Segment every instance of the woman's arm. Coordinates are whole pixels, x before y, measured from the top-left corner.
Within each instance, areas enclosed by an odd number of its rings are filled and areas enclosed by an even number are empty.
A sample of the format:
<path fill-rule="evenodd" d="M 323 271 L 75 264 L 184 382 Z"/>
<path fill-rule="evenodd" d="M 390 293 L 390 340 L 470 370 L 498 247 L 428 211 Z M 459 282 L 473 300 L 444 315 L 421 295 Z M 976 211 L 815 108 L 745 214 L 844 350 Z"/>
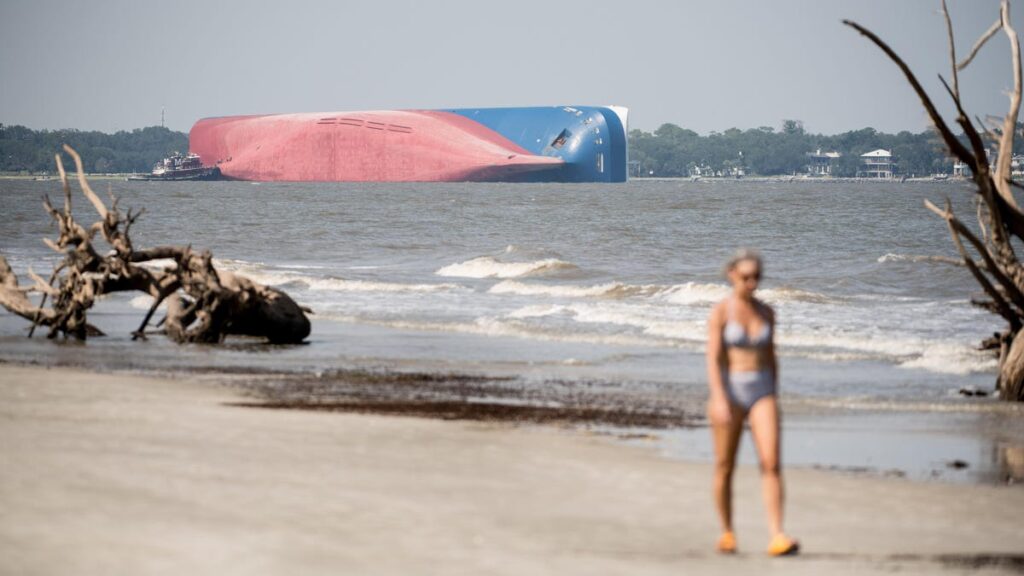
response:
<path fill-rule="evenodd" d="M 776 322 L 774 310 L 770 306 L 764 305 L 765 307 L 767 320 L 770 327 L 769 343 L 767 349 L 769 367 L 772 372 L 773 381 L 778 387 L 779 379 L 779 363 L 777 357 L 775 346 Z"/>
<path fill-rule="evenodd" d="M 706 359 L 708 380 L 710 395 L 708 408 L 709 416 L 713 423 L 725 424 L 731 420 L 731 411 L 722 376 L 726 366 L 725 353 L 722 343 L 723 322 L 722 317 L 722 305 L 717 305 L 709 315 L 708 324 L 708 337 L 706 351 Z"/>

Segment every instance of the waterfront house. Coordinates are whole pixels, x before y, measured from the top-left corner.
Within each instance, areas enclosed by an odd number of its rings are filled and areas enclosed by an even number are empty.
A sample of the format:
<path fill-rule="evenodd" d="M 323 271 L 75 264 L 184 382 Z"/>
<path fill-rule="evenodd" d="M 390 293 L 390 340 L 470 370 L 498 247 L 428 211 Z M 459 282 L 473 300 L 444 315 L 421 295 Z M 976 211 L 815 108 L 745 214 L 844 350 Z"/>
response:
<path fill-rule="evenodd" d="M 953 176 L 957 178 L 965 178 L 970 177 L 970 170 L 965 163 L 958 160 L 953 163 Z"/>
<path fill-rule="evenodd" d="M 808 160 L 807 170 L 810 175 L 817 176 L 831 176 L 834 161 L 841 157 L 840 153 L 835 151 L 823 152 L 820 148 L 813 152 L 807 152 Z"/>
<path fill-rule="evenodd" d="M 1013 154 L 1011 157 L 1011 176 L 1024 176 L 1024 155 L 1020 154 Z M 994 173 L 997 171 L 996 166 L 999 156 L 999 149 L 994 146 L 986 150 L 989 161 L 989 167 L 991 172 Z M 964 174 L 968 175 L 969 169 Z"/>
<path fill-rule="evenodd" d="M 894 173 L 894 164 L 892 155 L 890 151 L 883 149 L 878 149 L 861 155 L 861 166 L 860 175 L 869 178 L 892 178 Z"/>
<path fill-rule="evenodd" d="M 716 172 L 708 163 L 696 164 L 694 163 L 689 166 L 688 171 L 688 175 L 692 178 L 699 178 L 716 177 Z M 721 174 L 717 175 L 721 177 Z"/>

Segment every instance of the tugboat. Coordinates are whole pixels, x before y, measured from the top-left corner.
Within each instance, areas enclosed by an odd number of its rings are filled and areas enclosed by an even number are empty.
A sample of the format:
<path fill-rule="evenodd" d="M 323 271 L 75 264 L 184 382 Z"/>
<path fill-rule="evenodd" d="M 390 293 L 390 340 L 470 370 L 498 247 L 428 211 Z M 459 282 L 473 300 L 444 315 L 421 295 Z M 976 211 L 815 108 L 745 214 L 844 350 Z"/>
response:
<path fill-rule="evenodd" d="M 176 152 L 172 155 L 158 162 L 150 174 L 131 175 L 127 179 L 133 181 L 182 181 L 205 180 L 219 180 L 221 175 L 219 167 L 204 167 L 198 154 L 191 153 L 186 155 Z"/>

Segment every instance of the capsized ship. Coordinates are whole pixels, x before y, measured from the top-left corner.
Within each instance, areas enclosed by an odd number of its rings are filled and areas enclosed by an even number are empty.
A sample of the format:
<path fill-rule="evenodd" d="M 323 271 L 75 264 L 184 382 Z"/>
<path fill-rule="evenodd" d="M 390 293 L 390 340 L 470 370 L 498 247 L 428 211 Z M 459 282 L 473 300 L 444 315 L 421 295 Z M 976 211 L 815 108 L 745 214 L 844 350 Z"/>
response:
<path fill-rule="evenodd" d="M 449 181 L 596 182 L 624 182 L 627 177 L 627 109 L 622 107 L 561 106 L 547 107 L 405 110 L 284 114 L 203 118 L 190 131 L 190 151 L 200 156 L 205 165 L 217 165 L 223 178 L 256 181 Z"/>

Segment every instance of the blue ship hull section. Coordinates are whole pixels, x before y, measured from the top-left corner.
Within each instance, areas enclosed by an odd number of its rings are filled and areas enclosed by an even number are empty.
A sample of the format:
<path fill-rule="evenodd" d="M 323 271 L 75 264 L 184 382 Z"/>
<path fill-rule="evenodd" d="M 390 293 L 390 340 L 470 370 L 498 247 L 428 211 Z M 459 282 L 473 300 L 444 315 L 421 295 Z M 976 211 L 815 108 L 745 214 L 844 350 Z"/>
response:
<path fill-rule="evenodd" d="M 564 164 L 554 169 L 522 175 L 520 181 L 601 182 L 624 182 L 627 178 L 627 140 L 626 129 L 620 116 L 609 107 L 544 107 L 453 109 L 444 110 L 477 122 L 496 132 L 534 154 L 562 159 Z"/>

